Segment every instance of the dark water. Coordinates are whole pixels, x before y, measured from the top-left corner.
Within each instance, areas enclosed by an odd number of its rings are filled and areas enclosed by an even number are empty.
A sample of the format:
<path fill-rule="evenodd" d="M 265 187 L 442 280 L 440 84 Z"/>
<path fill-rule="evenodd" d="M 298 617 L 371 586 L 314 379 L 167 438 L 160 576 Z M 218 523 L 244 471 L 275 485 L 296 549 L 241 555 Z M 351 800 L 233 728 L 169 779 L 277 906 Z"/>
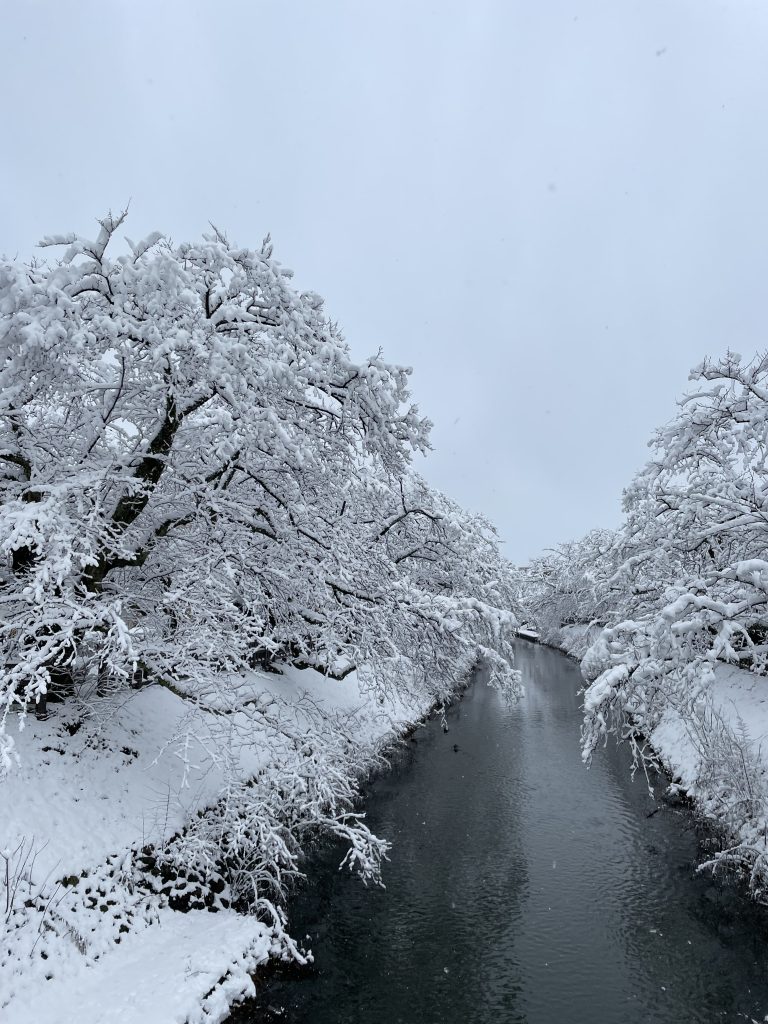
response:
<path fill-rule="evenodd" d="M 296 895 L 290 908 L 293 935 L 307 940 L 315 955 L 315 967 L 305 974 L 273 979 L 255 1004 L 237 1010 L 232 1022 L 288 1021 L 292 1024 L 515 1024 L 609 1024 L 762 1021 L 768 1012 L 768 916 L 729 886 L 694 872 L 701 838 L 687 809 L 650 800 L 644 780 L 630 778 L 627 751 L 610 745 L 586 772 L 579 757 L 578 666 L 550 649 L 520 643 L 518 657 L 527 695 L 512 708 L 479 680 L 448 716 L 449 734 L 431 722 L 396 760 L 393 771 L 374 782 L 367 804 L 370 826 L 395 844 L 385 871 L 386 891 L 371 891 L 337 869 L 339 851 L 327 851 L 311 864 L 309 883 Z"/>

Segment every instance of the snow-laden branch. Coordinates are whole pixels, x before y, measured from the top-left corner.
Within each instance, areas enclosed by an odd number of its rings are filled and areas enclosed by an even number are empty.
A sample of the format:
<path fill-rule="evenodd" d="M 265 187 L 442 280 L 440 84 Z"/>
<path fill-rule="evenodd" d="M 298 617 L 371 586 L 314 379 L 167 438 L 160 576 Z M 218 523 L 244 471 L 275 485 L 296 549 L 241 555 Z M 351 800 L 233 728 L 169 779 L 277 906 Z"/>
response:
<path fill-rule="evenodd" d="M 100 692 L 157 682 L 191 693 L 226 686 L 231 675 L 286 662 L 316 667 L 332 678 L 359 666 L 381 687 L 417 686 L 448 692 L 469 651 L 492 651 L 500 677 L 515 685 L 511 665 L 511 578 L 490 526 L 431 490 L 411 469 L 412 454 L 428 448 L 429 424 L 408 399 L 409 370 L 386 363 L 380 353 L 356 363 L 317 295 L 292 289 L 290 275 L 272 256 L 271 242 L 256 250 L 235 246 L 217 229 L 196 243 L 173 246 L 155 233 L 115 257 L 116 234 L 126 218 L 123 213 L 102 219 L 94 241 L 74 235 L 48 237 L 44 245 L 66 247 L 61 261 L 53 267 L 0 264 L 0 542 L 8 564 L 0 584 L 4 725 L 11 709 L 45 711 L 47 698 L 64 699 L 96 678 Z"/>

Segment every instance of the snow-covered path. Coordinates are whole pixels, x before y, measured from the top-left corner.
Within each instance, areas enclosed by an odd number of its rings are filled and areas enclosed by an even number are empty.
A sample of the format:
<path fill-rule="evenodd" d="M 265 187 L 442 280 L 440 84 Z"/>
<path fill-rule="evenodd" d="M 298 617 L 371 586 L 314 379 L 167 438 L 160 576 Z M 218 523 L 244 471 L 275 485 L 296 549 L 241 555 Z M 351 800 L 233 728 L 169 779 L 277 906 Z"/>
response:
<path fill-rule="evenodd" d="M 255 992 L 249 973 L 270 956 L 270 932 L 255 920 L 232 912 L 211 913 L 196 910 L 185 914 L 166 911 L 155 926 L 129 936 L 94 963 L 74 962 L 64 976 L 51 983 L 43 981 L 32 991 L 27 991 L 2 1011 L 3 1024 L 57 1024 L 73 1021 L 85 1024 L 215 1024 L 226 1017 L 231 1003 Z"/>

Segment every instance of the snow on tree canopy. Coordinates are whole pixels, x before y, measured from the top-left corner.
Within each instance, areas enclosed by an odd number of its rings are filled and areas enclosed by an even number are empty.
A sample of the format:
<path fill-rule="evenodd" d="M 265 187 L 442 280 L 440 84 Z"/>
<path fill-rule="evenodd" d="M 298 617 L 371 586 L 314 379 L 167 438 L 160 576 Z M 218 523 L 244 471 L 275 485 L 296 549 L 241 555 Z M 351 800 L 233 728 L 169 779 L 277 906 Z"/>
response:
<path fill-rule="evenodd" d="M 11 712 L 59 699 L 161 682 L 204 703 L 214 692 L 220 705 L 234 672 L 286 663 L 312 666 L 332 676 L 356 668 L 375 684 L 447 693 L 469 650 L 486 659 L 500 682 L 512 683 L 510 576 L 490 526 L 430 489 L 412 470 L 412 456 L 429 447 L 429 424 L 409 400 L 408 369 L 388 364 L 379 355 L 357 363 L 317 294 L 292 289 L 290 273 L 273 258 L 269 238 L 256 251 L 233 245 L 218 229 L 196 242 L 172 246 L 157 233 L 113 255 L 123 216 L 104 218 L 95 241 L 72 235 L 45 238 L 43 246 L 67 247 L 57 264 L 0 262 L 0 488 L 0 540 L 5 559 L 0 580 L 3 730 Z"/>

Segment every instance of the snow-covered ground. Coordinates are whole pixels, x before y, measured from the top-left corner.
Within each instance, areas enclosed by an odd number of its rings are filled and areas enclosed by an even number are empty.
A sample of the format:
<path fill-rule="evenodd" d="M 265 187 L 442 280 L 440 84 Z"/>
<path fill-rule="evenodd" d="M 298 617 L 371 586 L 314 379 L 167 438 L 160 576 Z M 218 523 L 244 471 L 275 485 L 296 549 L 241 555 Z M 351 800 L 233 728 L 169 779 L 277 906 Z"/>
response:
<path fill-rule="evenodd" d="M 664 713 L 661 724 L 654 730 L 650 738 L 653 747 L 682 790 L 693 799 L 702 812 L 726 827 L 734 844 L 746 843 L 753 848 L 767 850 L 768 818 L 768 679 L 732 665 L 718 664 L 715 669 L 715 679 L 702 713 L 695 717 L 670 710 Z"/>
<path fill-rule="evenodd" d="M 229 744 L 226 765 L 213 752 L 221 747 L 221 728 L 234 728 L 231 716 L 191 714 L 188 701 L 158 685 L 131 694 L 118 705 L 105 701 L 102 713 L 82 720 L 74 710 L 58 708 L 46 723 L 27 718 L 25 730 L 14 735 L 19 764 L 0 785 L 0 848 L 10 860 L 11 912 L 6 915 L 4 943 L 0 949 L 0 1018 L 4 1024 L 104 1024 L 109 1021 L 121 1024 L 215 1024 L 223 1019 L 231 1002 L 253 992 L 250 974 L 260 962 L 281 951 L 272 927 L 228 910 L 176 912 L 155 896 L 133 890 L 129 862 L 147 845 L 161 843 L 184 828 L 200 810 L 214 804 L 232 771 L 245 780 L 273 762 L 276 751 L 267 739 Z M 310 701 L 363 746 L 375 750 L 429 711 L 423 702 L 382 701 L 361 689 L 354 673 L 339 683 L 311 671 L 291 671 L 283 675 L 255 675 L 242 685 L 279 700 L 285 710 Z M 13 875 L 32 874 L 13 895 Z M 28 896 L 37 897 L 38 910 L 28 913 L 23 903 Z"/>
<path fill-rule="evenodd" d="M 735 666 L 723 664 L 717 666 L 712 694 L 713 702 L 728 723 L 739 733 L 742 726 L 753 752 L 759 756 L 763 766 L 768 772 L 768 680 Z M 695 740 L 678 714 L 667 713 L 662 724 L 654 730 L 652 738 L 654 747 L 672 769 L 676 777 L 687 790 L 695 790 L 700 765 Z"/>
<path fill-rule="evenodd" d="M 37 978 L 37 986 L 27 986 L 3 1011 L 3 1024 L 63 1024 L 70 1021 L 104 1024 L 127 1024 L 131 1022 L 182 1024 L 224 1020 L 232 1003 L 255 993 L 250 974 L 271 954 L 269 931 L 255 919 L 224 910 L 215 914 L 204 911 L 175 912 L 164 909 L 150 928 L 129 935 L 94 962 L 82 957 L 69 959 L 63 972 L 49 981 Z"/>

